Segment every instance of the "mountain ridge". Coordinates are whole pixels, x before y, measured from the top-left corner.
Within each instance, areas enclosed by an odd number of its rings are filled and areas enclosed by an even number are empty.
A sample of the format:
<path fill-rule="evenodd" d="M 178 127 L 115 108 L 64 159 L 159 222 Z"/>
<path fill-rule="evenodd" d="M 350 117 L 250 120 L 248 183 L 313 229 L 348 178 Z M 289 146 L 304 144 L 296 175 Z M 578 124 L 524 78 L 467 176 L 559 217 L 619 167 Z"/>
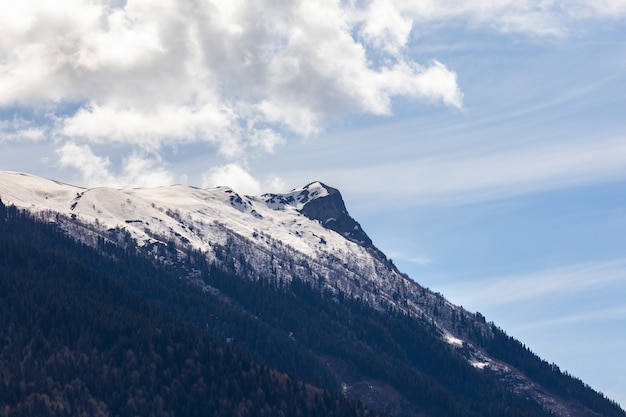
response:
<path fill-rule="evenodd" d="M 82 416 L 158 417 L 187 416 L 264 416 L 287 415 L 316 417 L 321 416 L 377 416 L 376 412 L 365 410 L 357 402 L 347 401 L 336 391 L 317 387 L 271 368 L 229 343 L 221 343 L 205 330 L 168 312 L 144 294 L 132 293 L 133 282 L 150 270 L 151 288 L 160 287 L 169 294 L 180 294 L 181 283 L 167 279 L 148 259 L 117 251 L 97 251 L 62 234 L 50 223 L 45 223 L 0 202 L 0 341 L 0 417 Z"/>
<path fill-rule="evenodd" d="M 118 244 L 126 239 L 126 243 L 133 241 L 160 259 L 185 257 L 196 251 L 228 272 L 254 281 L 271 279 L 274 284 L 291 282 L 297 277 L 333 297 L 349 295 L 381 312 L 389 311 L 432 323 L 443 342 L 481 372 L 496 375 L 511 391 L 533 399 L 558 415 L 596 415 L 591 412 L 580 413 L 580 407 L 571 405 L 515 367 L 498 358 L 496 343 L 500 333 L 480 316 L 453 305 L 439 294 L 435 294 L 401 274 L 373 244 L 355 220 L 350 217 L 339 191 L 320 182 L 314 182 L 285 194 L 266 194 L 257 197 L 241 195 L 229 188 L 201 189 L 185 186 L 160 187 L 153 189 L 117 189 L 103 188 L 85 189 L 18 173 L 0 172 L 0 197 L 6 202 L 29 210 L 47 221 L 57 223 L 72 237 L 92 245 L 98 238 Z"/>

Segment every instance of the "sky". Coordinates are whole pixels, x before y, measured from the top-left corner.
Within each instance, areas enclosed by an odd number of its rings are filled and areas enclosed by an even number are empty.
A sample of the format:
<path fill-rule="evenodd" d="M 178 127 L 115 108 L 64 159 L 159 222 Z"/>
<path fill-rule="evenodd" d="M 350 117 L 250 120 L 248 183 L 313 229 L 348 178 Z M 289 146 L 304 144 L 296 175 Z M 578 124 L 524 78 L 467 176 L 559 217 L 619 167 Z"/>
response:
<path fill-rule="evenodd" d="M 222 1 L 214 0 L 25 0 L 0 2 L 0 169 L 25 172 L 81 186 L 145 187 L 180 183 L 203 187 L 227 185 L 245 194 L 287 191 L 318 179 L 341 190 L 348 209 L 375 242 L 411 278 L 472 311 L 478 311 L 538 354 L 626 407 L 626 75 L 626 0 L 485 0 L 477 3 L 458 0 L 292 0 Z"/>

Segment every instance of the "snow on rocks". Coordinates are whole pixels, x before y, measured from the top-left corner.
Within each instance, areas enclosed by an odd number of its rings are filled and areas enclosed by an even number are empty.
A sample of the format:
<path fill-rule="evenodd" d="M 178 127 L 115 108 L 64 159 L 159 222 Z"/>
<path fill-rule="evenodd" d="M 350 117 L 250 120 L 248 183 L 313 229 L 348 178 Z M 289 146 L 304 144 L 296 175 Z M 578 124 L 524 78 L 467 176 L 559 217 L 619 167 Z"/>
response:
<path fill-rule="evenodd" d="M 72 235 L 87 242 L 95 242 L 94 233 L 106 238 L 108 230 L 123 230 L 141 246 L 168 245 L 172 244 L 183 253 L 189 249 L 201 251 L 212 261 L 228 264 L 251 279 L 270 278 L 287 283 L 296 276 L 332 294 L 342 293 L 362 300 L 380 310 L 392 309 L 431 321 L 439 330 L 444 341 L 456 348 L 463 347 L 463 335 L 453 330 L 452 320 L 461 315 L 470 318 L 472 314 L 451 304 L 440 295 L 429 291 L 399 272 L 381 251 L 375 248 L 358 223 L 350 217 L 338 190 L 317 181 L 283 194 L 265 194 L 261 196 L 244 196 L 227 187 L 204 189 L 181 185 L 165 187 L 129 189 L 99 188 L 86 189 L 24 174 L 0 171 L 0 198 L 7 204 L 13 204 L 44 216 L 48 213 L 50 221 L 58 221 L 56 212 L 68 219 L 63 226 Z M 482 332 L 489 333 L 489 326 L 480 324 Z M 221 255 L 229 257 L 227 261 L 218 259 Z"/>

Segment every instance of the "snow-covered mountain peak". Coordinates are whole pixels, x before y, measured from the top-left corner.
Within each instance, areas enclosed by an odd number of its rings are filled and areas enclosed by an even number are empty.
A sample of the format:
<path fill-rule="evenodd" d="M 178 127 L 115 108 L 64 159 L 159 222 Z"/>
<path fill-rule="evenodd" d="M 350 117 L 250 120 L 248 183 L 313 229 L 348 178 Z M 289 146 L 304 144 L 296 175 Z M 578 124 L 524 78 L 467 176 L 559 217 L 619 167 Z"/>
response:
<path fill-rule="evenodd" d="M 293 189 L 290 192 L 277 194 L 273 193 L 264 194 L 260 197 L 267 205 L 267 206 L 275 210 L 284 210 L 286 206 L 294 207 L 296 210 L 301 211 L 305 205 L 319 198 L 324 198 L 339 191 L 318 181 L 309 184 L 303 187 Z"/>
<path fill-rule="evenodd" d="M 297 209 L 301 209 L 308 203 L 319 198 L 327 197 L 335 194 L 340 192 L 337 189 L 330 187 L 319 181 L 315 181 L 301 188 L 293 190 L 292 193 L 297 191 L 297 200 L 301 206 Z"/>
<path fill-rule="evenodd" d="M 447 301 L 443 296 L 432 292 L 400 273 L 381 251 L 377 249 L 357 221 L 350 216 L 340 192 L 318 181 L 282 194 L 242 195 L 227 187 L 204 189 L 182 185 L 152 188 L 118 189 L 104 187 L 87 189 L 21 173 L 0 171 L 0 199 L 4 204 L 26 209 L 43 220 L 55 223 L 71 237 L 94 246 L 107 242 L 132 248 L 166 262 L 188 261 L 189 282 L 205 291 L 208 287 L 194 275 L 193 260 L 201 256 L 218 267 L 250 280 L 262 280 L 279 285 L 297 279 L 305 281 L 326 294 L 340 298 L 347 296 L 361 301 L 380 311 L 394 311 L 417 318 L 436 329 L 442 340 L 465 357 L 473 367 L 494 374 L 513 390 L 522 392 L 554 410 L 552 397 L 547 397 L 544 391 L 516 369 L 489 354 L 473 342 L 493 337 L 493 329 L 480 314 L 475 315 Z M 560 416 L 582 415 L 568 412 Z"/>
<path fill-rule="evenodd" d="M 562 417 L 600 415 L 577 413 L 575 407 L 559 400 L 514 367 L 497 358 L 477 344 L 495 337 L 492 326 L 479 314 L 473 314 L 447 301 L 442 295 L 434 293 L 399 272 L 381 251 L 377 249 L 357 221 L 350 216 L 339 191 L 320 182 L 314 182 L 283 194 L 243 195 L 228 187 L 204 189 L 182 185 L 152 188 L 119 189 L 102 187 L 87 189 L 21 173 L 0 171 L 0 199 L 4 204 L 26 209 L 43 221 L 55 223 L 73 238 L 97 247 L 106 242 L 133 249 L 167 263 L 180 262 L 188 276 L 180 276 L 203 291 L 215 290 L 197 278 L 194 262 L 202 257 L 217 267 L 249 280 L 262 280 L 279 285 L 298 279 L 337 299 L 348 297 L 361 301 L 380 311 L 401 313 L 421 320 L 437 332 L 450 348 L 456 350 L 475 368 L 492 374 L 512 390 L 537 401 Z"/>
<path fill-rule="evenodd" d="M 325 228 L 337 232 L 345 238 L 366 248 L 373 248 L 381 255 L 381 259 L 385 259 L 384 255 L 374 248 L 371 240 L 363 230 L 358 222 L 349 215 L 340 192 L 335 188 L 329 186 L 319 181 L 309 183 L 303 187 L 297 188 L 283 194 L 265 194 L 260 197 L 265 202 L 267 206 L 274 210 L 285 210 L 289 208 L 293 208 L 310 219 L 319 221 Z"/>
<path fill-rule="evenodd" d="M 242 274 L 251 279 L 270 279 L 287 282 L 295 277 L 299 277 L 333 293 L 340 291 L 363 300 L 378 309 L 387 309 L 391 306 L 412 315 L 430 314 L 435 305 L 443 302 L 439 297 L 428 292 L 399 272 L 381 251 L 377 249 L 358 223 L 349 214 L 339 191 L 320 182 L 314 182 L 284 194 L 266 194 L 258 197 L 242 195 L 227 187 L 203 189 L 181 185 L 166 187 L 125 189 L 103 188 L 85 189 L 32 176 L 0 171 L 0 197 L 4 203 L 27 209 L 43 219 L 57 223 L 71 235 L 89 244 L 95 244 L 102 239 L 124 244 L 130 239 L 158 256 L 166 256 L 164 251 L 175 248 L 180 256 L 198 250 L 211 261 Z M 458 308 L 450 305 L 440 316 L 448 320 Z"/>

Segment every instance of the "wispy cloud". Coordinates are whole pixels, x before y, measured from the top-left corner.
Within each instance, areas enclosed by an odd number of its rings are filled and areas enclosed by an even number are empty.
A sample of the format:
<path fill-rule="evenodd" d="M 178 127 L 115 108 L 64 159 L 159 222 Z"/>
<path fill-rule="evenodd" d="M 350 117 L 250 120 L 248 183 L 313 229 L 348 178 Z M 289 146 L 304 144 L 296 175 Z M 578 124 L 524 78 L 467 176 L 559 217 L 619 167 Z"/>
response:
<path fill-rule="evenodd" d="M 457 297 L 466 305 L 494 306 L 539 299 L 546 297 L 553 299 L 560 296 L 582 293 L 589 291 L 603 289 L 617 283 L 623 284 L 626 280 L 626 258 L 612 261 L 584 263 L 572 265 L 520 275 L 493 277 L 451 286 L 442 289 L 445 294 L 451 294 L 451 298 Z M 621 309 L 616 311 L 620 314 L 625 311 Z"/>
<path fill-rule="evenodd" d="M 616 320 L 626 320 L 626 307 L 615 307 L 613 308 L 605 308 L 573 314 L 569 314 L 557 317 L 550 318 L 542 320 L 534 321 L 518 326 L 518 330 L 526 330 L 544 327 L 555 327 L 560 325 L 587 322 L 609 321 Z"/>
<path fill-rule="evenodd" d="M 414 156 L 381 164 L 373 161 L 368 166 L 350 167 L 339 175 L 350 184 L 352 193 L 367 196 L 373 188 L 378 190 L 381 204 L 390 199 L 401 199 L 406 205 L 458 205 L 514 197 L 526 194 L 606 182 L 626 180 L 626 137 L 619 136 L 612 138 L 592 138 L 581 137 L 569 140 L 554 140 L 550 141 L 528 140 L 516 143 L 492 141 L 484 143 L 469 143 L 465 145 L 444 146 L 427 152 L 408 152 Z M 368 178 L 367 182 L 359 181 L 359 178 Z"/>
<path fill-rule="evenodd" d="M 45 126 L 41 126 L 26 119 L 14 117 L 12 120 L 0 120 L 0 143 L 23 142 L 38 142 L 46 139 L 47 130 Z"/>
<path fill-rule="evenodd" d="M 408 255 L 404 253 L 396 251 L 392 251 L 388 253 L 389 257 L 395 260 L 400 260 L 402 261 L 419 265 L 424 265 L 429 264 L 433 261 L 429 257 L 423 256 L 414 256 Z"/>
<path fill-rule="evenodd" d="M 455 19 L 465 21 L 470 25 L 476 27 L 486 27 L 499 31 L 509 33 L 521 33 L 536 36 L 564 36 L 575 29 L 575 25 L 584 19 L 599 17 L 609 18 L 617 20 L 626 15 L 626 3 L 622 0 L 605 0 L 601 1 L 585 0 L 576 0 L 570 1 L 565 4 L 559 0 L 547 0 L 539 2 L 531 0 L 512 1 L 508 0 L 492 0 L 482 1 L 479 7 L 474 3 L 457 0 L 438 1 L 428 0 L 419 0 L 408 2 L 400 0 L 386 0 L 394 3 L 417 21 L 421 23 Z"/>

